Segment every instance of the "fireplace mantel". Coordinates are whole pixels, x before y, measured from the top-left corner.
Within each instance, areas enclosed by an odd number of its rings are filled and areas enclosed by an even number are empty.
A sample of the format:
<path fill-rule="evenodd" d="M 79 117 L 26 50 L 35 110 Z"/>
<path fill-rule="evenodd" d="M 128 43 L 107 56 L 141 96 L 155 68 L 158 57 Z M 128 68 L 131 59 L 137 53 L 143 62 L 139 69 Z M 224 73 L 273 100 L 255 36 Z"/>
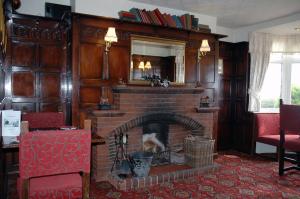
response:
<path fill-rule="evenodd" d="M 117 86 L 112 88 L 113 93 L 136 93 L 155 94 L 198 94 L 203 92 L 204 90 L 204 88 L 200 87 L 195 88 L 187 87 L 170 87 L 166 88 L 162 87 L 155 87 L 137 86 Z"/>

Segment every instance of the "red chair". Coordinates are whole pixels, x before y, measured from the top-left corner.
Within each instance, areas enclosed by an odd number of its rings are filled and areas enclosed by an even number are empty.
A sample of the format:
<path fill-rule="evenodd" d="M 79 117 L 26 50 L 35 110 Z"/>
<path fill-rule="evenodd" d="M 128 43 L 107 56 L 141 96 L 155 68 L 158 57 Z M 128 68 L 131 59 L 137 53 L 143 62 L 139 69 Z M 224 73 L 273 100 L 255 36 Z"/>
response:
<path fill-rule="evenodd" d="M 29 123 L 29 128 L 30 130 L 35 129 L 50 129 L 59 128 L 63 126 L 65 126 L 64 115 L 62 112 L 30 112 L 22 114 L 22 121 L 28 121 Z"/>
<path fill-rule="evenodd" d="M 28 132 L 21 135 L 19 149 L 20 178 L 18 180 L 18 190 L 21 199 L 28 198 L 38 199 L 59 198 L 89 198 L 89 184 L 90 164 L 91 142 L 91 134 L 90 130 L 55 130 L 51 131 L 40 131 Z"/>
<path fill-rule="evenodd" d="M 295 169 L 300 170 L 300 106 L 298 105 L 291 105 L 283 104 L 281 99 L 280 102 L 280 133 L 279 158 L 279 175 L 283 175 L 285 171 L 292 170 L 290 169 Z M 288 132 L 294 132 L 299 134 L 293 139 L 287 139 L 286 134 Z M 284 152 L 287 150 L 293 152 L 297 153 L 296 154 L 295 158 L 290 157 L 286 157 L 286 153 Z M 285 160 L 286 160 L 294 164 L 293 166 L 285 167 L 284 166 Z"/>
<path fill-rule="evenodd" d="M 279 150 L 280 138 L 280 124 L 279 119 L 280 121 L 279 113 L 255 113 L 255 127 L 256 137 L 255 141 L 258 142 L 270 145 L 277 147 L 277 151 Z M 288 140 L 292 140 L 299 137 L 298 135 L 293 132 L 288 132 L 285 138 Z"/>

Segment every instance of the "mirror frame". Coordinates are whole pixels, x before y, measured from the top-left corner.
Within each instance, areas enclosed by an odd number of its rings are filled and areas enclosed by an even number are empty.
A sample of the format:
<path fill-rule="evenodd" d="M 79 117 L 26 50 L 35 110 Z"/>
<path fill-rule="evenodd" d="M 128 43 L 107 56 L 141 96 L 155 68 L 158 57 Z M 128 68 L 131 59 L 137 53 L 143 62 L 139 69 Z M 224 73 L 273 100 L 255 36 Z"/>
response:
<path fill-rule="evenodd" d="M 148 36 L 136 35 L 132 34 L 130 38 L 130 58 L 128 74 L 128 84 L 137 85 L 149 85 L 149 82 L 146 80 L 131 80 L 130 77 L 131 70 L 132 56 L 132 44 L 133 40 L 137 40 L 149 42 L 153 42 L 166 44 L 175 45 L 179 45 L 183 46 L 184 50 L 184 70 L 186 67 L 186 61 L 185 57 L 186 49 L 186 41 L 182 40 L 169 39 L 165 38 L 156 37 Z M 170 82 L 170 85 L 176 85 L 181 86 L 185 85 L 185 73 L 184 75 L 184 82 L 182 83 L 174 82 Z"/>

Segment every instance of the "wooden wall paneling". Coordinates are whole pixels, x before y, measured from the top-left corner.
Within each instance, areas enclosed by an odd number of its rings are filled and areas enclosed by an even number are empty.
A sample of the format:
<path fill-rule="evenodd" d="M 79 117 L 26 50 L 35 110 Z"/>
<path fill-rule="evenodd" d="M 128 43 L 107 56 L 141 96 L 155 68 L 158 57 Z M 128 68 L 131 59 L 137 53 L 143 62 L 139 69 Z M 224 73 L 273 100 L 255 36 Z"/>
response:
<path fill-rule="evenodd" d="M 66 101 L 71 101 L 70 97 L 67 93 L 70 86 L 66 84 L 70 78 L 70 62 L 67 57 L 68 49 L 68 31 L 69 27 L 65 23 L 47 18 L 31 16 L 16 14 L 12 14 L 11 19 L 8 24 L 8 43 L 7 60 L 5 64 L 6 71 L 5 76 L 5 83 L 11 87 L 5 90 L 5 96 L 12 98 L 13 103 L 12 107 L 17 110 L 38 112 L 43 111 L 64 111 L 66 117 L 71 117 L 70 113 L 71 109 L 66 107 Z M 71 119 L 66 118 L 66 122 Z"/>
<path fill-rule="evenodd" d="M 253 134 L 252 114 L 248 112 L 248 87 L 249 67 L 249 63 L 248 42 L 241 42 L 236 44 L 234 48 L 235 66 L 235 77 L 234 75 L 235 93 L 234 106 L 235 112 L 234 121 L 235 121 L 234 125 L 235 127 L 233 133 L 234 140 L 233 145 L 234 149 L 244 152 L 248 153 L 252 153 L 252 132 Z"/>
<path fill-rule="evenodd" d="M 110 74 L 110 78 L 113 84 L 117 84 L 120 78 L 121 78 L 126 82 L 128 82 L 129 70 L 128 71 L 130 64 L 130 51 L 127 50 L 130 49 L 130 43 L 128 40 L 128 45 L 124 46 L 122 46 L 116 45 L 112 47 L 109 53 L 109 58 Z"/>
<path fill-rule="evenodd" d="M 216 82 L 216 78 L 215 61 L 215 55 L 213 54 L 209 54 L 201 58 L 200 63 L 200 79 L 201 83 L 205 83 L 203 84 L 210 83 L 214 83 Z"/>
<path fill-rule="evenodd" d="M 65 48 L 61 45 L 39 45 L 39 65 L 41 68 L 53 70 L 61 72 L 65 72 L 66 70 L 66 65 L 64 62 L 65 59 L 66 61 L 66 52 L 64 52 L 63 48 Z"/>
<path fill-rule="evenodd" d="M 31 67 L 36 66 L 36 61 L 37 63 L 36 57 L 36 53 L 37 47 L 35 43 L 31 42 L 13 41 L 12 42 L 12 47 L 11 45 L 12 51 L 12 55 L 13 59 L 11 60 L 11 64 L 14 66 L 20 66 Z"/>
<path fill-rule="evenodd" d="M 61 95 L 61 78 L 59 73 L 40 73 L 40 99 L 44 101 L 45 100 L 59 100 L 59 99 Z"/>
<path fill-rule="evenodd" d="M 213 90 L 213 94 L 206 96 L 209 96 L 211 105 L 214 106 L 219 106 L 219 92 L 220 88 L 219 75 L 217 72 L 217 66 L 219 55 L 219 42 L 209 40 L 209 44 L 211 47 L 211 51 L 201 58 L 198 66 L 200 69 L 198 70 L 200 74 L 200 83 L 204 88 Z"/>
<path fill-rule="evenodd" d="M 12 96 L 15 97 L 35 97 L 35 73 L 31 71 L 27 71 L 19 72 L 15 71 L 17 72 L 12 72 Z"/>
<path fill-rule="evenodd" d="M 201 77 L 197 77 L 198 65 L 197 54 L 198 56 L 198 49 L 192 48 L 187 47 L 186 49 L 185 56 L 185 65 L 190 67 L 186 67 L 185 70 L 185 82 L 188 83 L 193 83 L 200 80 L 198 79 Z M 200 73 L 199 71 L 198 73 Z"/>
<path fill-rule="evenodd" d="M 220 58 L 223 59 L 223 74 L 220 74 L 220 103 L 219 101 L 220 107 L 219 121 L 218 125 L 219 127 L 218 134 L 218 150 L 226 150 L 232 148 L 233 123 L 234 119 L 233 118 L 233 98 L 234 100 L 233 92 L 234 88 L 233 79 L 234 72 L 233 68 L 234 64 L 233 51 L 233 44 L 225 42 L 220 42 L 219 53 Z"/>
<path fill-rule="evenodd" d="M 0 104 L 1 102 L 4 98 L 5 94 L 5 73 L 3 69 L 2 64 L 0 64 Z"/>
<path fill-rule="evenodd" d="M 138 35 L 155 37 L 179 40 L 186 42 L 186 65 L 185 82 L 190 83 L 194 83 L 200 79 L 200 72 L 197 73 L 198 68 L 197 57 L 197 50 L 199 49 L 202 39 L 209 39 L 212 51 L 209 55 L 210 61 L 203 63 L 209 65 L 207 71 L 211 70 L 215 70 L 216 58 L 218 56 L 217 41 L 219 35 L 189 31 L 159 26 L 143 24 L 132 22 L 126 22 L 115 19 L 77 14 L 73 14 L 73 28 L 72 32 L 73 38 L 72 54 L 73 72 L 73 88 L 74 90 L 72 98 L 73 103 L 72 105 L 73 117 L 72 121 L 74 125 L 79 124 L 82 119 L 81 117 L 87 108 L 96 108 L 102 93 L 99 88 L 108 88 L 108 95 L 110 102 L 113 102 L 112 95 L 110 91 L 111 87 L 117 84 L 121 77 L 127 83 L 129 74 L 131 41 L 131 35 Z M 110 80 L 103 80 L 98 75 L 102 67 L 104 43 L 104 37 L 108 27 L 115 27 L 118 38 L 118 42 L 112 44 L 109 54 Z M 212 82 L 207 84 L 208 92 L 214 90 L 212 96 L 217 97 L 216 88 L 219 84 L 216 78 Z M 214 99 L 214 103 L 218 100 Z"/>
<path fill-rule="evenodd" d="M 80 66 L 80 79 L 99 79 L 101 78 L 102 64 L 101 60 L 103 59 L 104 46 L 98 44 L 86 43 L 82 43 L 80 46 L 80 52 L 79 56 L 80 60 L 79 62 Z"/>

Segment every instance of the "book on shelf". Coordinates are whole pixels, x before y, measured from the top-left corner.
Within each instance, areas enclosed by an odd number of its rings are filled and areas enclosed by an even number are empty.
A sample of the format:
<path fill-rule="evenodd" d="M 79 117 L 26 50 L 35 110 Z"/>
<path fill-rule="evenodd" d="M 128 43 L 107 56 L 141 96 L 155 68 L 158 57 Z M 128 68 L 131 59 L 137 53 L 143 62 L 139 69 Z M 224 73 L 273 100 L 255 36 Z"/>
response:
<path fill-rule="evenodd" d="M 151 14 L 154 20 L 156 25 L 162 25 L 160 21 L 154 11 L 151 11 Z"/>
<path fill-rule="evenodd" d="M 141 11 L 145 19 L 145 21 L 146 23 L 151 24 L 151 20 L 150 20 L 148 15 L 145 9 L 141 10 Z"/>
<path fill-rule="evenodd" d="M 198 24 L 197 30 L 202 32 L 211 33 L 211 30 L 208 25 L 202 24 Z"/>
<path fill-rule="evenodd" d="M 139 13 L 139 10 L 136 8 L 131 8 L 129 11 L 135 15 L 136 17 L 137 22 L 142 22 L 142 19 Z"/>
<path fill-rule="evenodd" d="M 119 18 L 123 20 L 130 21 L 137 21 L 136 17 L 133 13 L 126 11 L 121 11 L 117 14 L 119 14 Z"/>
<path fill-rule="evenodd" d="M 194 17 L 194 15 L 192 15 L 192 29 L 193 29 L 197 30 L 198 26 L 199 19 Z"/>
<path fill-rule="evenodd" d="M 179 28 L 183 28 L 183 26 L 182 25 L 179 17 L 175 15 L 172 16 L 172 17 L 176 24 L 176 27 Z"/>
<path fill-rule="evenodd" d="M 151 10 L 140 9 L 136 8 L 132 8 L 128 11 L 122 11 L 118 12 L 120 19 L 128 21 L 134 21 L 143 23 L 150 24 L 165 26 L 171 27 L 180 28 L 191 30 L 197 30 L 203 32 L 211 32 L 211 30 L 208 25 L 198 24 L 199 23 L 199 19 L 195 17 L 195 16 L 188 13 L 185 14 L 180 16 L 173 15 L 171 16 L 170 14 L 166 13 L 162 14 L 158 8 L 155 9 L 151 11 Z"/>
<path fill-rule="evenodd" d="M 159 20 L 161 25 L 167 26 L 168 25 L 167 22 L 157 7 L 154 11 L 154 12 Z"/>
<path fill-rule="evenodd" d="M 180 15 L 180 20 L 184 29 L 187 29 L 185 16 L 183 14 L 181 17 Z"/>

